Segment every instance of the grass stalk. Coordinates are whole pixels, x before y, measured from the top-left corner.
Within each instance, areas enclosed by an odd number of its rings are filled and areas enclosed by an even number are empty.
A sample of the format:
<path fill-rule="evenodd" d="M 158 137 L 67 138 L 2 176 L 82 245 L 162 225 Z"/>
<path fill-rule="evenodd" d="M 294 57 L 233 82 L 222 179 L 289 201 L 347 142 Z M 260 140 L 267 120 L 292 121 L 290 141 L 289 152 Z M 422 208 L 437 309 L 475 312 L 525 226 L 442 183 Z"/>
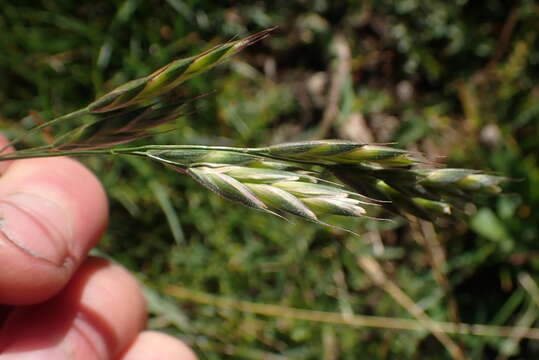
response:
<path fill-rule="evenodd" d="M 432 223 L 421 220 L 412 219 L 410 223 L 413 230 L 412 235 L 420 245 L 425 248 L 433 273 L 435 280 L 444 292 L 445 297 L 447 298 L 448 312 L 449 319 L 453 322 L 459 322 L 460 314 L 458 303 L 453 294 L 451 284 L 446 274 L 447 265 L 445 248 L 441 242 Z"/>
<path fill-rule="evenodd" d="M 211 306 L 222 309 L 227 309 L 269 317 L 325 323 L 335 325 L 341 325 L 362 328 L 374 328 L 394 330 L 417 331 L 424 331 L 429 329 L 421 321 L 414 319 L 399 318 L 356 314 L 346 314 L 333 312 L 310 310 L 272 304 L 259 303 L 222 297 L 176 285 L 165 287 L 164 292 L 178 300 Z M 528 339 L 539 340 L 539 328 L 512 326 L 499 326 L 476 324 L 444 322 L 431 320 L 432 324 L 438 328 L 441 333 L 467 336 L 490 337 L 498 337 L 503 338 L 520 337 Z"/>
<path fill-rule="evenodd" d="M 13 146 L 25 139 L 30 135 L 38 131 L 43 129 L 54 125 L 64 121 L 74 120 L 89 113 L 88 108 L 82 108 L 67 114 L 63 115 L 39 125 L 36 126 L 28 130 L 22 135 L 14 139 L 7 144 L 0 148 L 0 153 L 1 153 L 11 146 Z M 0 161 L 3 160 L 0 156 Z"/>

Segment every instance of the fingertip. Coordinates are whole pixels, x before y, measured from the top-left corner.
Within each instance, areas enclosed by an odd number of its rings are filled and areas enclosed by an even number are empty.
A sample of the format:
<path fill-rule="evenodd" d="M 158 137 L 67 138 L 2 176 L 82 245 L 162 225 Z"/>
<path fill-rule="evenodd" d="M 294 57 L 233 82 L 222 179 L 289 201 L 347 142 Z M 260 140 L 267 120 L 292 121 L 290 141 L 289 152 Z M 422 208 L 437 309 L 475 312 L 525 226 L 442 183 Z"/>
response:
<path fill-rule="evenodd" d="M 145 331 L 138 335 L 134 342 L 120 359 L 123 360 L 196 360 L 197 358 L 193 351 L 181 341 L 167 334 L 151 331 Z"/>

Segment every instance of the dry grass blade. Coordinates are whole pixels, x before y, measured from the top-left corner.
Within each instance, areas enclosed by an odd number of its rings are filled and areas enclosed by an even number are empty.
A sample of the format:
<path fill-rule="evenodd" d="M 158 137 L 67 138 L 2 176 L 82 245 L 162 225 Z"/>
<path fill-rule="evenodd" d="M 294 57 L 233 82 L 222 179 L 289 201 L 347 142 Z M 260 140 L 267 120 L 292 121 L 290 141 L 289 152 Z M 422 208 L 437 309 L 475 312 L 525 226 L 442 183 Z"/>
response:
<path fill-rule="evenodd" d="M 357 263 L 369 276 L 375 284 L 386 292 L 397 302 L 426 327 L 443 345 L 447 350 L 453 359 L 459 359 L 463 360 L 468 358 L 461 349 L 443 330 L 437 323 L 432 321 L 422 308 L 415 303 L 400 287 L 395 284 L 392 280 L 388 279 L 377 260 L 370 256 L 362 255 L 364 256 L 357 256 Z"/>
<path fill-rule="evenodd" d="M 363 328 L 362 327 L 414 331 L 424 331 L 426 327 L 424 323 L 415 319 L 375 316 L 371 315 L 351 314 L 303 309 L 271 304 L 258 303 L 221 297 L 175 285 L 167 288 L 165 292 L 177 299 L 203 304 L 225 309 L 232 309 L 246 313 L 259 314 L 263 316 L 307 321 Z M 432 325 L 436 326 L 442 333 L 468 336 L 491 337 L 520 337 L 522 332 L 522 337 L 528 339 L 539 340 L 539 328 L 531 328 L 514 326 L 497 326 L 477 324 L 442 322 L 430 320 Z"/>

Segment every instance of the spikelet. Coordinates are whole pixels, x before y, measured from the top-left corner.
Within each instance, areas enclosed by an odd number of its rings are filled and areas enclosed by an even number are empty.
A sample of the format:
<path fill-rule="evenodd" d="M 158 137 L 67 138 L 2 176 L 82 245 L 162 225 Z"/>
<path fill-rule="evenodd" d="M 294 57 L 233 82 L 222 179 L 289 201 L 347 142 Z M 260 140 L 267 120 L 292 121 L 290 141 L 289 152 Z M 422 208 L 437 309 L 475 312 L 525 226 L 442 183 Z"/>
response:
<path fill-rule="evenodd" d="M 54 147 L 54 151 L 76 150 L 106 148 L 122 144 L 152 135 L 149 130 L 155 127 L 173 120 L 182 115 L 185 103 L 181 102 L 175 102 L 167 103 L 163 103 L 151 104 L 134 108 L 128 108 L 106 113 L 94 114 L 87 115 L 91 118 L 88 123 L 78 127 L 60 137 L 56 141 L 57 145 Z"/>
<path fill-rule="evenodd" d="M 425 178 L 418 182 L 425 186 L 441 191 L 445 190 L 449 193 L 457 193 L 474 192 L 487 195 L 495 195 L 502 191 L 500 184 L 509 180 L 503 177 L 485 174 L 475 170 L 447 168 L 448 169 L 439 169 L 419 171 L 418 173 Z"/>
<path fill-rule="evenodd" d="M 416 164 L 420 161 L 414 157 L 407 151 L 379 145 L 373 145 L 341 140 L 318 140 L 275 145 L 267 148 L 268 153 L 273 156 L 287 160 L 310 162 L 326 165 L 349 164 L 362 164 L 366 166 L 373 165 L 389 167 L 404 167 Z"/>
<path fill-rule="evenodd" d="M 148 99 L 165 93 L 173 89 L 184 82 L 188 79 L 208 70 L 231 57 L 246 47 L 268 36 L 276 28 L 270 28 L 242 39 L 221 44 L 199 55 L 184 59 L 180 59 L 172 62 L 145 77 L 134 80 L 122 85 L 97 99 L 88 106 L 89 112 L 98 113 L 106 112 L 123 108 L 142 102 Z"/>
<path fill-rule="evenodd" d="M 283 162 L 268 160 L 252 155 L 221 151 L 187 150 L 165 150 L 161 151 L 147 151 L 146 155 L 157 161 L 163 162 L 171 166 L 181 168 L 203 186 L 224 198 L 252 208 L 280 216 L 286 214 L 295 215 L 312 222 L 328 225 L 319 220 L 318 215 L 335 215 L 359 217 L 364 215 L 366 211 L 360 204 L 370 204 L 359 199 L 361 195 L 336 186 L 321 184 L 323 180 L 300 171 L 294 171 L 292 166 Z"/>
<path fill-rule="evenodd" d="M 237 152 L 217 150 L 185 149 L 159 149 L 157 150 L 150 150 L 144 151 L 145 155 L 158 161 L 172 165 L 184 167 L 196 165 L 212 164 L 231 165 L 240 165 L 254 169 L 292 170 L 298 169 L 298 166 L 289 162 L 273 160 L 260 156 Z"/>

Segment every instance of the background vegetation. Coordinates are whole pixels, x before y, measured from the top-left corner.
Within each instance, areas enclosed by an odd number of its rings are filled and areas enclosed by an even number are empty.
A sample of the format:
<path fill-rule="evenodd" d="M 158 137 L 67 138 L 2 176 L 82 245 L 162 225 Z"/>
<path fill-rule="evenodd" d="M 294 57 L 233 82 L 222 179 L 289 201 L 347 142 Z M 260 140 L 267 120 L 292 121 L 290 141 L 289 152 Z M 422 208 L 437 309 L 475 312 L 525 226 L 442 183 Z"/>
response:
<path fill-rule="evenodd" d="M 276 34 L 236 56 L 232 61 L 186 83 L 180 95 L 187 97 L 217 91 L 197 101 L 196 111 L 177 120 L 175 132 L 155 136 L 153 142 L 253 146 L 293 140 L 332 137 L 374 142 L 395 142 L 398 146 L 421 151 L 452 166 L 478 168 L 518 179 L 506 187 L 508 194 L 464 209 L 470 217 L 433 225 L 412 218 L 394 223 L 350 222 L 345 224 L 364 235 L 361 240 L 342 232 L 299 222 L 288 223 L 223 201 L 177 173 L 140 159 L 92 158 L 83 159 L 101 178 L 110 196 L 111 226 L 98 251 L 121 263 L 137 274 L 146 286 L 152 318 L 149 326 L 177 335 L 193 346 L 202 359 L 236 358 L 299 359 L 445 358 L 504 359 L 539 357 L 539 343 L 526 328 L 536 326 L 539 314 L 539 250 L 538 235 L 539 211 L 539 84 L 539 6 L 535 1 L 351 0 L 224 1 L 166 0 L 4 0 L 0 2 L 0 127 L 11 137 L 44 118 L 48 119 L 76 109 L 121 83 L 146 74 L 176 58 L 195 54 L 215 44 L 275 25 L 280 27 Z M 501 338 L 449 333 L 431 321 L 514 326 Z M 355 314 L 383 316 L 379 328 L 365 326 Z M 396 318 L 409 319 L 420 331 L 403 330 Z M 293 308 L 317 311 L 297 313 Z"/>

